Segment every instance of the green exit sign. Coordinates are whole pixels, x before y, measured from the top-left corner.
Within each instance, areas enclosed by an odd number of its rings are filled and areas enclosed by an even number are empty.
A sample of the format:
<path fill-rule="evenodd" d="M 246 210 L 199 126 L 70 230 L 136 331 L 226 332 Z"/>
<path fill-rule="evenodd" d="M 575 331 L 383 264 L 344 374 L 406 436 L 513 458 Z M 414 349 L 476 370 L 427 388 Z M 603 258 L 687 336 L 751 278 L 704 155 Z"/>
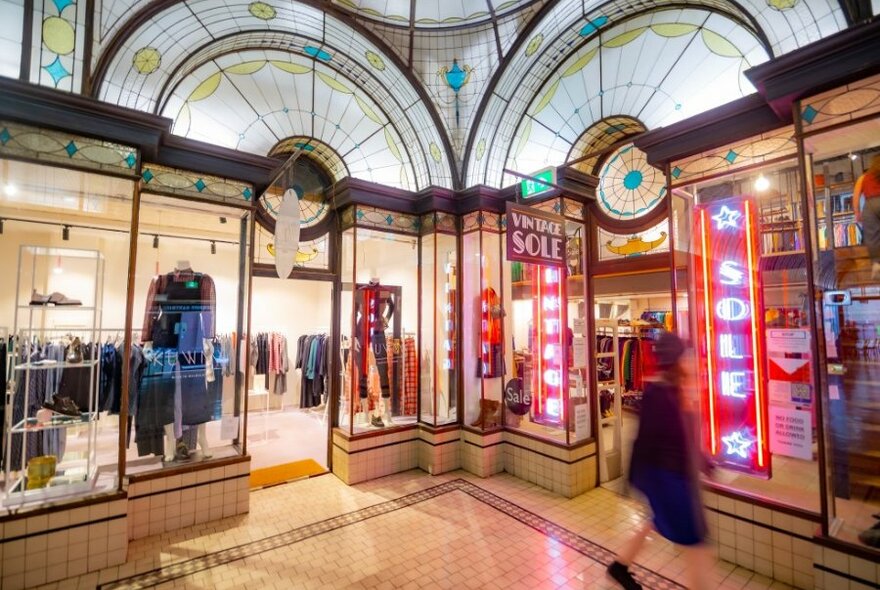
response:
<path fill-rule="evenodd" d="M 527 198 L 542 194 L 552 190 L 553 186 L 556 182 L 556 171 L 555 167 L 549 167 L 531 175 L 532 178 L 521 180 L 521 194 L 522 198 Z"/>

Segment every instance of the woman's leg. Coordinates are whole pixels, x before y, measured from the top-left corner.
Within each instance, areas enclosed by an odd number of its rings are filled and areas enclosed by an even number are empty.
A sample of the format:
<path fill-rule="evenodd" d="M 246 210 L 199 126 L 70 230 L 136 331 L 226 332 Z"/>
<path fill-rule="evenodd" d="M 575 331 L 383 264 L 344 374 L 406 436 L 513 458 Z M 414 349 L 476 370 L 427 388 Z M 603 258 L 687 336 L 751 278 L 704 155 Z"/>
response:
<path fill-rule="evenodd" d="M 714 571 L 714 560 L 710 547 L 704 543 L 696 545 L 683 547 L 683 552 L 686 563 L 686 578 L 688 582 L 687 586 L 689 590 L 707 590 L 710 588 L 712 571 Z"/>
<path fill-rule="evenodd" d="M 616 557 L 616 561 L 628 567 L 632 564 L 642 547 L 647 536 L 653 528 L 650 520 L 645 520 L 635 533 L 620 550 Z"/>

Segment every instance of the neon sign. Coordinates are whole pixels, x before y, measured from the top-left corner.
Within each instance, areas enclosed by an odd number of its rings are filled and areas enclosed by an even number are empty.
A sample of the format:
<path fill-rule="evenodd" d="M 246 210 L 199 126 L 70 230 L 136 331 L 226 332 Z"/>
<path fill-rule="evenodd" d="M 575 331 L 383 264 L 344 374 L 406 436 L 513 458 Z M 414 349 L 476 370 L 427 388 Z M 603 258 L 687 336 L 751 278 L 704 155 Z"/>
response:
<path fill-rule="evenodd" d="M 532 380 L 533 400 L 532 404 L 533 418 L 536 422 L 547 424 L 562 424 L 564 419 L 563 393 L 567 379 L 566 365 L 564 360 L 565 310 L 562 304 L 565 299 L 565 283 L 561 268 L 546 266 L 535 266 L 532 275 L 534 350 Z"/>
<path fill-rule="evenodd" d="M 697 330 L 700 355 L 706 362 L 700 363 L 699 380 L 702 397 L 703 437 L 706 449 L 718 464 L 766 477 L 770 476 L 765 368 L 763 305 L 758 262 L 759 251 L 756 203 L 750 198 L 731 198 L 699 206 L 695 210 L 695 255 Z"/>

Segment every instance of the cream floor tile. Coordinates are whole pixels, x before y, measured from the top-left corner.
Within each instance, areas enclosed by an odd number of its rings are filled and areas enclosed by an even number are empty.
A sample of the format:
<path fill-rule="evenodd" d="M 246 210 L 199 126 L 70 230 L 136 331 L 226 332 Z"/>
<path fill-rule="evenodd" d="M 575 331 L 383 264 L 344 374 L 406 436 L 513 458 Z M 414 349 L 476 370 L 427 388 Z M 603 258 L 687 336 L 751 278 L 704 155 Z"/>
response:
<path fill-rule="evenodd" d="M 433 477 L 416 470 L 349 487 L 331 475 L 252 492 L 250 513 L 131 542 L 126 565 L 45 587 L 95 587 L 98 581 L 118 580 L 98 587 L 103 589 L 148 587 L 167 588 L 386 588 L 613 589 L 604 571 L 613 554 L 646 516 L 642 505 L 601 487 L 570 500 L 504 473 L 485 480 L 460 472 Z M 637 563 L 636 574 L 648 588 L 681 588 L 686 564 L 680 551 L 660 537 L 651 534 Z M 719 562 L 707 578 L 717 588 L 760 590 L 786 587 L 728 563 Z"/>

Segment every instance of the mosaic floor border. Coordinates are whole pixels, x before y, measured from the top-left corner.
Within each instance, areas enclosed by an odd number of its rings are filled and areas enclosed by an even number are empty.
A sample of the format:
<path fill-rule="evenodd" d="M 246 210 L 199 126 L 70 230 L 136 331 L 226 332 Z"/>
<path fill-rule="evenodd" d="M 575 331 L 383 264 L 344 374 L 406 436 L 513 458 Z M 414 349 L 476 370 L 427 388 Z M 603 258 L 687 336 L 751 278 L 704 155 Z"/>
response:
<path fill-rule="evenodd" d="M 99 590 L 113 590 L 123 588 L 149 588 L 216 567 L 303 541 L 345 527 L 412 506 L 451 492 L 460 491 L 515 520 L 604 565 L 610 564 L 614 557 L 613 552 L 559 525 L 472 483 L 462 479 L 456 479 L 405 496 L 307 525 L 282 533 L 170 565 L 116 581 L 99 585 Z M 637 565 L 634 569 L 634 574 L 646 588 L 661 590 L 682 589 L 679 584 L 651 570 Z"/>

